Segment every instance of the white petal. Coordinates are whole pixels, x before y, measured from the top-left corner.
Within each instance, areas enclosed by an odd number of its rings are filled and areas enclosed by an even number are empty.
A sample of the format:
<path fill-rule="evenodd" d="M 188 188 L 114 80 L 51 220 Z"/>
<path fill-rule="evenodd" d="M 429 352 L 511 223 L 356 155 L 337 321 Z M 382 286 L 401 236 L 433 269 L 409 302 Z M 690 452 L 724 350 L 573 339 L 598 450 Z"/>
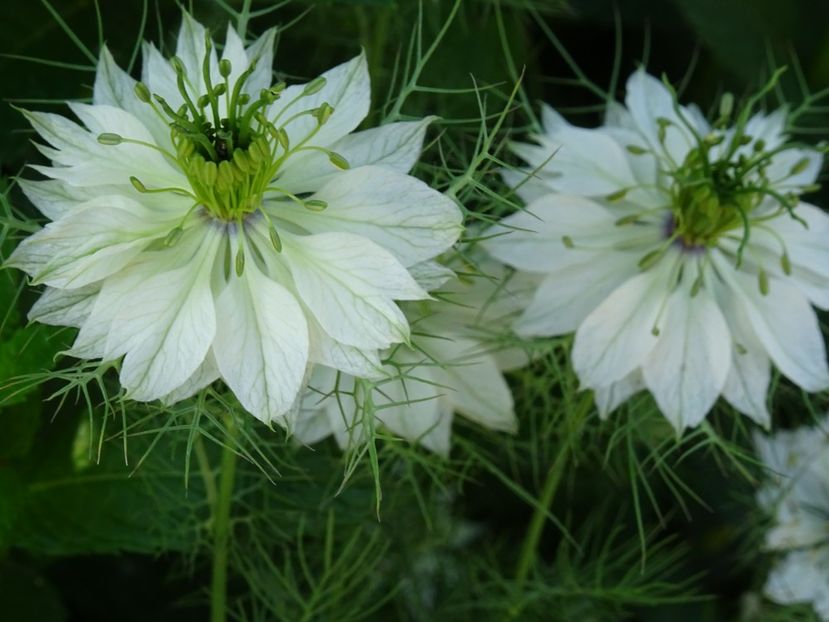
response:
<path fill-rule="evenodd" d="M 36 112 L 23 112 L 36 131 L 56 148 L 47 151 L 56 167 L 32 166 L 37 170 L 48 176 L 76 186 L 87 186 L 121 184 L 131 189 L 129 178 L 135 176 L 154 187 L 186 187 L 186 178 L 163 158 L 159 152 L 145 146 L 128 143 L 116 145 L 103 145 L 98 142 L 98 135 L 105 132 L 117 133 L 127 138 L 152 144 L 154 140 L 148 129 L 135 116 L 124 110 L 107 105 L 92 106 L 74 103 L 69 105 L 86 125 L 89 131 L 59 115 Z"/>
<path fill-rule="evenodd" d="M 85 323 L 91 313 L 97 296 L 100 290 L 100 286 L 96 284 L 74 289 L 65 289 L 47 288 L 29 311 L 28 315 L 29 321 L 35 321 L 50 325 L 80 327 Z"/>
<path fill-rule="evenodd" d="M 654 328 L 659 326 L 659 313 L 669 293 L 677 258 L 670 254 L 648 271 L 633 277 L 619 287 L 589 315 L 577 330 L 572 355 L 572 362 L 583 386 L 589 388 L 606 386 L 623 378 L 639 366 L 651 352 L 659 339 L 654 334 Z"/>
<path fill-rule="evenodd" d="M 766 170 L 767 177 L 773 188 L 784 195 L 787 191 L 799 191 L 800 187 L 814 184 L 822 170 L 823 162 L 823 157 L 821 153 L 815 150 L 793 149 L 788 149 L 777 154 L 773 157 Z M 791 171 L 804 159 L 808 162 L 807 166 L 801 171 L 792 176 Z"/>
<path fill-rule="evenodd" d="M 553 190 L 543 178 L 531 171 L 520 169 L 503 169 L 500 172 L 505 184 L 514 190 L 518 197 L 526 204 L 531 203 L 549 193 Z"/>
<path fill-rule="evenodd" d="M 420 338 L 418 342 L 434 359 L 439 366 L 434 369 L 433 375 L 439 384 L 445 387 L 442 391 L 454 411 L 483 426 L 494 430 L 516 432 L 518 424 L 515 416 L 512 394 L 493 357 L 481 343 L 453 334 L 445 334 L 436 339 Z"/>
<path fill-rule="evenodd" d="M 173 110 L 177 110 L 185 101 L 178 90 L 176 74 L 171 65 L 151 42 L 143 42 L 142 47 L 142 80 L 153 94 L 164 98 Z"/>
<path fill-rule="evenodd" d="M 449 389 L 442 387 L 435 368 L 428 365 L 420 365 L 420 359 L 415 355 L 410 353 L 405 356 L 399 356 L 400 363 L 411 362 L 411 367 L 404 367 L 400 375 L 396 378 L 380 385 L 375 392 L 374 402 L 377 409 L 376 418 L 393 433 L 412 442 L 417 443 L 438 454 L 445 455 L 449 454 L 452 414 L 448 400 L 441 398 Z"/>
<path fill-rule="evenodd" d="M 530 150 L 514 144 L 513 149 L 546 181 L 551 188 L 562 193 L 596 197 L 604 196 L 635 185 L 636 180 L 629 162 L 629 156 L 624 147 L 602 128 L 588 129 L 572 126 L 547 107 L 547 116 L 556 115 L 559 120 L 545 123 L 545 134 L 539 137 L 541 150 Z"/>
<path fill-rule="evenodd" d="M 300 226 L 313 233 L 344 232 L 359 235 L 369 239 L 393 254 L 406 266 L 430 259 L 448 249 L 456 241 L 462 230 L 462 213 L 452 200 L 413 177 L 375 166 L 367 166 L 339 173 L 311 198 L 327 202 L 327 208 L 320 212 L 303 209 L 292 203 L 285 203 L 273 213 Z"/>
<path fill-rule="evenodd" d="M 697 122 L 696 115 L 681 107 L 675 105 L 672 95 L 660 81 L 647 74 L 642 68 L 631 75 L 627 83 L 626 105 L 639 130 L 656 154 L 665 154 L 673 165 L 681 165 L 690 149 L 696 146 L 695 138 L 686 124 L 690 124 L 700 136 L 708 134 L 708 126 L 694 127 Z M 665 130 L 664 142 L 659 139 L 660 118 L 670 121 Z"/>
<path fill-rule="evenodd" d="M 740 302 L 734 298 L 734 293 L 726 287 L 718 287 L 715 292 L 719 304 L 728 323 L 732 339 L 731 358 L 731 367 L 722 395 L 735 408 L 750 417 L 759 424 L 765 427 L 770 426 L 770 417 L 766 404 L 766 398 L 771 375 L 771 363 L 765 349 L 754 332 Z"/>
<path fill-rule="evenodd" d="M 164 220 L 134 201 L 116 195 L 92 200 L 23 241 L 8 260 L 8 264 L 26 271 L 34 277 L 34 281 L 62 288 L 76 288 L 98 281 L 120 270 L 154 239 L 167 233 L 174 225 L 176 218 Z"/>
<path fill-rule="evenodd" d="M 829 216 L 822 209 L 801 201 L 795 211 L 796 215 L 805 222 L 806 226 L 792 218 L 785 216 L 770 221 L 766 224 L 783 239 L 792 267 L 791 277 L 815 305 L 825 309 L 829 307 Z M 762 230 L 758 230 L 756 240 L 752 239 L 752 251 L 756 242 L 762 244 L 778 258 L 780 254 L 779 242 Z M 780 261 L 768 262 L 776 268 Z"/>
<path fill-rule="evenodd" d="M 514 325 L 515 332 L 523 336 L 554 336 L 574 332 L 589 313 L 623 282 L 637 273 L 637 264 L 641 256 L 637 254 L 617 252 L 597 253 L 587 261 L 563 268 L 547 275 L 539 287 L 532 301 Z"/>
<path fill-rule="evenodd" d="M 330 145 L 331 150 L 344 157 L 352 169 L 369 165 L 381 166 L 403 174 L 408 173 L 414 166 L 420 155 L 426 130 L 435 117 L 428 117 L 419 121 L 393 123 L 347 135 Z M 326 183 L 337 176 L 339 170 L 330 161 L 327 155 L 318 151 L 311 151 L 298 154 L 288 159 L 280 173 L 279 186 L 294 193 L 299 193 L 318 190 Z"/>
<path fill-rule="evenodd" d="M 337 341 L 364 349 L 381 349 L 408 339 L 409 329 L 406 319 L 393 300 L 421 300 L 427 296 L 405 269 L 391 254 L 367 239 L 347 233 L 325 233 L 305 236 L 283 235 L 284 254 L 294 278 L 298 292 L 325 331 Z"/>
<path fill-rule="evenodd" d="M 135 90 L 136 81 L 132 78 L 116 64 L 108 49 L 105 45 L 101 51 L 97 67 L 95 81 L 93 89 L 93 105 L 106 105 L 123 109 L 131 113 L 149 129 L 158 145 L 170 146 L 170 134 L 169 127 L 156 115 L 151 106 L 141 101 L 136 97 Z M 115 127 L 107 131 L 118 131 Z"/>
<path fill-rule="evenodd" d="M 814 603 L 822 621 L 829 620 L 829 548 L 823 547 L 813 550 L 791 551 L 773 567 L 764 587 L 764 593 L 770 599 L 778 604 Z"/>
<path fill-rule="evenodd" d="M 435 261 L 423 261 L 407 267 L 408 271 L 422 289 L 427 292 L 436 290 L 440 288 L 449 281 L 456 278 L 455 273 L 450 269 L 442 265 Z"/>
<path fill-rule="evenodd" d="M 186 70 L 187 80 L 191 86 L 190 93 L 191 97 L 194 101 L 201 95 L 207 92 L 207 88 L 203 75 L 203 64 L 206 53 L 206 40 L 207 30 L 187 12 L 183 11 L 182 21 L 177 40 L 176 56 L 180 58 Z M 212 46 L 210 56 L 211 80 L 214 85 L 222 80 L 218 72 L 218 63 L 215 46 Z"/>
<path fill-rule="evenodd" d="M 302 396 L 302 408 L 288 421 L 288 428 L 292 436 L 301 443 L 308 445 L 314 444 L 335 433 L 332 421 L 328 414 L 326 400 L 330 398 L 326 395 L 329 389 L 325 383 L 320 383 L 319 377 L 322 372 L 327 372 L 326 368 L 319 366 L 314 369 L 309 383 L 309 387 Z"/>
<path fill-rule="evenodd" d="M 594 391 L 594 400 L 601 418 L 605 419 L 617 408 L 631 397 L 640 391 L 645 389 L 645 384 L 641 369 L 636 369 L 623 378 L 609 385 L 601 387 L 597 387 Z"/>
<path fill-rule="evenodd" d="M 485 249 L 497 259 L 520 270 L 545 273 L 560 269 L 592 258 L 593 252 L 564 246 L 563 237 L 578 238 L 580 234 L 587 236 L 606 231 L 614 231 L 615 218 L 607 209 L 595 202 L 581 197 L 549 194 L 538 199 L 525 209 L 507 217 L 486 232 L 491 237 L 483 242 Z"/>
<path fill-rule="evenodd" d="M 106 339 L 105 359 L 112 360 L 125 353 L 119 379 L 131 398 L 140 401 L 149 401 L 163 397 L 182 385 L 204 361 L 216 331 L 216 323 L 210 277 L 219 246 L 220 236 L 210 227 L 188 232 L 173 248 L 156 253 L 161 256 L 141 266 L 137 284 L 121 298 Z M 178 267 L 162 271 L 166 264 Z M 104 285 L 101 298 L 109 285 L 109 279 Z M 127 270 L 122 277 L 128 279 L 131 273 Z"/>
<path fill-rule="evenodd" d="M 647 388 L 654 396 L 660 409 L 678 432 L 699 425 L 713 406 L 723 389 L 728 375 L 731 358 L 731 337 L 723 315 L 712 296 L 704 286 L 693 297 L 690 293 L 692 278 L 685 277 L 684 282 L 669 296 L 660 325 L 660 335 L 657 343 L 642 365 L 643 374 Z M 686 264 L 686 274 L 690 273 L 690 265 Z"/>
<path fill-rule="evenodd" d="M 207 355 L 202 363 L 184 383 L 166 395 L 163 396 L 159 399 L 166 405 L 171 405 L 191 397 L 219 378 L 219 371 L 212 351 L 208 351 Z"/>
<path fill-rule="evenodd" d="M 19 178 L 17 182 L 24 194 L 40 212 L 50 220 L 54 221 L 59 219 L 73 209 L 96 195 L 84 188 L 75 188 L 59 180 L 40 180 L 36 181 Z"/>
<path fill-rule="evenodd" d="M 309 360 L 313 363 L 325 366 L 360 378 L 375 379 L 383 378 L 387 375 L 383 370 L 378 351 L 370 349 L 361 349 L 341 343 L 329 336 L 314 318 L 313 314 L 309 311 L 306 315 L 310 340 Z"/>
<path fill-rule="evenodd" d="M 770 278 L 768 295 L 760 294 L 756 278 L 735 270 L 719 252 L 713 252 L 712 256 L 722 278 L 738 297 L 755 333 L 773 361 L 783 374 L 807 391 L 816 392 L 829 387 L 829 367 L 827 363 L 825 346 L 815 313 L 802 293 L 793 285 L 782 279 Z"/>
<path fill-rule="evenodd" d="M 296 401 L 306 372 L 309 346 L 308 328 L 300 305 L 288 290 L 261 273 L 255 262 L 251 261 L 245 268 L 242 277 L 231 275 L 229 283 L 216 300 L 216 318 L 220 329 L 216 335 L 213 348 L 222 377 L 245 408 L 263 422 L 268 423 L 286 413 Z"/>
<path fill-rule="evenodd" d="M 231 23 L 228 23 L 226 31 L 224 46 L 222 52 L 222 60 L 226 60 L 230 62 L 231 66 L 231 71 L 227 78 L 228 83 L 233 87 L 238 79 L 244 71 L 248 68 L 250 61 L 245 50 L 244 42 L 234 28 Z M 258 90 L 251 90 L 251 85 L 247 80 L 242 91 L 258 98 Z M 259 89 L 269 87 L 270 83 L 258 87 Z"/>
<path fill-rule="evenodd" d="M 296 113 L 318 107 L 324 102 L 333 107 L 334 111 L 330 118 L 306 144 L 328 146 L 355 129 L 368 113 L 370 101 L 370 83 L 365 53 L 322 74 L 326 81 L 322 89 L 311 95 L 305 96 L 301 95 L 306 85 L 292 85 L 285 90 L 280 98 L 268 110 L 267 117 L 279 127 Z M 308 114 L 297 117 L 285 126 L 291 145 L 296 145 L 312 133 L 317 126 L 316 120 Z"/>
<path fill-rule="evenodd" d="M 252 44 L 246 50 L 247 57 L 251 62 L 257 60 L 256 67 L 249 76 L 245 84 L 246 90 L 253 96 L 258 96 L 260 90 L 269 87 L 272 83 L 274 56 L 274 45 L 277 28 L 273 27 L 267 30 Z"/>

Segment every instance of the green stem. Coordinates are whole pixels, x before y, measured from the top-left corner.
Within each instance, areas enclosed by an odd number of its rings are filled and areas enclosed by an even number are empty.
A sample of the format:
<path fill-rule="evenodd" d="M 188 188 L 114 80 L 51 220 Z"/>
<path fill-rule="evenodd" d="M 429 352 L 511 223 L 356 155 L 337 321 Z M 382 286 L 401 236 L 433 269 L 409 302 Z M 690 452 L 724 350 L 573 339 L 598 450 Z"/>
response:
<path fill-rule="evenodd" d="M 223 449 L 222 455 L 219 487 L 217 500 L 213 508 L 213 532 L 214 540 L 211 594 L 210 598 L 211 612 L 211 622 L 225 622 L 227 610 L 227 574 L 228 548 L 230 533 L 230 518 L 236 467 L 236 453 L 233 447 L 233 442 L 235 438 L 235 429 L 232 419 L 228 418 L 228 432 L 229 438 Z"/>
<path fill-rule="evenodd" d="M 581 434 L 586 418 L 590 411 L 593 400 L 592 392 L 587 392 L 579 403 L 571 421 L 570 437 L 564 439 L 561 447 L 555 459 L 548 470 L 539 499 L 526 532 L 516 570 L 514 586 L 516 594 L 520 594 L 536 559 L 538 547 L 546 522 L 548 512 L 570 460 L 575 439 Z M 524 605 L 519 602 L 510 612 L 509 619 L 517 619 Z"/>

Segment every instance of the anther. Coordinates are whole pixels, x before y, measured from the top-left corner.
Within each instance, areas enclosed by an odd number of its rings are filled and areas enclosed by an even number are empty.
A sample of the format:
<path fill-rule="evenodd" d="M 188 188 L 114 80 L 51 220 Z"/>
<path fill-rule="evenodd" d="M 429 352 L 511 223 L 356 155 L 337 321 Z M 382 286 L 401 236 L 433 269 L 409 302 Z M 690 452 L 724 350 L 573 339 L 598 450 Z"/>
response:
<path fill-rule="evenodd" d="M 789 175 L 792 176 L 799 174 L 805 171 L 809 167 L 810 161 L 809 157 L 804 157 L 799 160 L 790 170 Z"/>
<path fill-rule="evenodd" d="M 341 155 L 337 153 L 332 151 L 328 151 L 327 153 L 330 162 L 336 167 L 342 170 L 348 170 L 350 166 L 349 162 Z"/>
<path fill-rule="evenodd" d="M 327 81 L 325 77 L 320 76 L 306 84 L 301 94 L 303 96 L 308 96 L 316 93 L 320 91 L 326 85 Z"/>
<path fill-rule="evenodd" d="M 178 242 L 181 237 L 183 233 L 183 229 L 181 226 L 177 226 L 168 233 L 163 242 L 166 247 L 172 247 Z"/>
<path fill-rule="evenodd" d="M 786 251 L 781 256 L 780 261 L 781 267 L 785 275 L 791 275 L 792 271 L 791 261 Z"/>
<path fill-rule="evenodd" d="M 135 176 L 130 176 L 129 180 L 132 185 L 138 192 L 143 193 L 147 193 L 148 191 L 145 185 Z"/>
<path fill-rule="evenodd" d="M 269 228 L 269 235 L 271 243 L 274 249 L 280 254 L 283 248 L 281 240 L 275 227 L 271 224 Z"/>
<path fill-rule="evenodd" d="M 141 102 L 146 103 L 151 103 L 151 94 L 148 87 L 142 82 L 137 82 L 134 88 L 134 92 L 136 96 Z"/>
<path fill-rule="evenodd" d="M 758 284 L 760 293 L 764 296 L 768 295 L 769 291 L 769 281 L 768 274 L 761 268 L 758 274 Z"/>
<path fill-rule="evenodd" d="M 635 145 L 626 145 L 626 150 L 630 153 L 634 155 L 642 155 L 648 153 L 648 150 L 642 147 Z"/>
<path fill-rule="evenodd" d="M 245 258 L 244 251 L 240 245 L 235 258 L 235 271 L 237 276 L 241 277 L 243 273 L 245 264 Z"/>
<path fill-rule="evenodd" d="M 628 191 L 627 187 L 605 196 L 605 199 L 610 202 L 617 202 L 623 199 L 626 195 Z"/>
<path fill-rule="evenodd" d="M 661 247 L 649 252 L 642 257 L 637 264 L 639 269 L 643 271 L 647 270 L 658 262 L 666 252 L 666 247 Z"/>
<path fill-rule="evenodd" d="M 118 134 L 106 132 L 98 135 L 97 139 L 100 144 L 110 146 L 114 146 L 119 145 L 124 142 L 123 137 Z"/>
<path fill-rule="evenodd" d="M 315 212 L 319 212 L 323 211 L 328 207 L 328 203 L 325 201 L 317 199 L 310 199 L 303 202 L 304 207 L 309 210 Z"/>

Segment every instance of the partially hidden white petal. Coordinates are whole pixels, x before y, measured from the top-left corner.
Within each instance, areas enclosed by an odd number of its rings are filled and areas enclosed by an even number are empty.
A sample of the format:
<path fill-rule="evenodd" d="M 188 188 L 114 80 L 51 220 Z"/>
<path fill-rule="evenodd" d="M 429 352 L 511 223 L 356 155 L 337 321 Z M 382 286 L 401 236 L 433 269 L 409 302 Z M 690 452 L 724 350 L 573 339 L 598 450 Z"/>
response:
<path fill-rule="evenodd" d="M 513 432 L 517 430 L 518 423 L 515 415 L 512 394 L 493 357 L 482 343 L 454 334 L 447 334 L 435 339 L 421 337 L 418 343 L 435 359 L 437 366 L 433 374 L 437 381 L 447 388 L 441 389 L 454 411 L 483 426 L 495 430 Z"/>
<path fill-rule="evenodd" d="M 212 351 L 208 351 L 207 355 L 202 363 L 184 383 L 169 393 L 159 399 L 166 405 L 171 405 L 191 397 L 219 378 L 219 371 Z"/>
<path fill-rule="evenodd" d="M 636 369 L 623 378 L 606 386 L 598 387 L 594 390 L 594 401 L 597 407 L 600 418 L 605 419 L 617 408 L 631 397 L 640 391 L 645 389 L 645 384 L 641 369 Z"/>
<path fill-rule="evenodd" d="M 579 248 L 568 248 L 563 241 L 565 237 L 576 238 L 580 235 L 592 235 L 607 231 L 614 232 L 619 228 L 614 226 L 615 218 L 606 208 L 591 200 L 575 196 L 548 194 L 536 200 L 525 209 L 507 217 L 486 232 L 491 237 L 483 242 L 484 248 L 497 259 L 515 268 L 530 272 L 548 273 L 587 260 L 593 256 L 593 251 L 586 251 Z"/>
<path fill-rule="evenodd" d="M 34 304 L 28 314 L 29 320 L 51 325 L 81 327 L 90 315 L 96 298 L 100 290 L 100 285 L 96 284 L 73 289 L 60 289 L 48 287 Z"/>
<path fill-rule="evenodd" d="M 451 430 L 452 410 L 449 401 L 443 397 L 450 390 L 441 386 L 440 377 L 435 368 L 427 364 L 420 364 L 423 360 L 411 352 L 404 356 L 399 356 L 404 366 L 399 376 L 380 385 L 374 394 L 377 419 L 390 431 L 409 441 L 417 443 L 438 454 L 445 455 L 449 454 Z"/>
<path fill-rule="evenodd" d="M 309 359 L 311 363 L 317 364 L 361 378 L 378 379 L 386 376 L 381 363 L 379 353 L 376 349 L 362 349 L 344 344 L 332 338 L 319 324 L 314 317 L 312 312 L 306 311 L 306 317 L 310 339 Z"/>
<path fill-rule="evenodd" d="M 595 252 L 591 258 L 581 263 L 571 265 L 546 275 L 524 313 L 515 321 L 514 328 L 517 334 L 524 336 L 554 336 L 574 332 L 589 313 L 623 282 L 636 273 L 640 255 L 620 252 Z"/>

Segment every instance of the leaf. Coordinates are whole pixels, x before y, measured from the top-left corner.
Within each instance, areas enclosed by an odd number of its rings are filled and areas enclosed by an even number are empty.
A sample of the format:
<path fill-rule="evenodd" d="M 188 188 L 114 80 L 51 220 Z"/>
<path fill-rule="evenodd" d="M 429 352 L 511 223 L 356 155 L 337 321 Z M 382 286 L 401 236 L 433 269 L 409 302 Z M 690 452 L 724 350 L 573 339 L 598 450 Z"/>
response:
<path fill-rule="evenodd" d="M 163 438 L 135 474 L 130 475 L 134 467 L 125 465 L 119 452 L 109 450 L 99 466 L 94 464 L 63 477 L 59 475 L 36 480 L 29 483 L 27 498 L 15 524 L 14 545 L 32 552 L 53 555 L 130 552 L 141 553 L 159 553 L 165 551 L 193 551 L 199 540 L 199 532 L 209 513 L 203 489 L 196 480 L 185 490 L 181 469 L 184 459 L 181 454 L 171 455 Z M 137 450 L 137 442 L 130 445 Z"/>

